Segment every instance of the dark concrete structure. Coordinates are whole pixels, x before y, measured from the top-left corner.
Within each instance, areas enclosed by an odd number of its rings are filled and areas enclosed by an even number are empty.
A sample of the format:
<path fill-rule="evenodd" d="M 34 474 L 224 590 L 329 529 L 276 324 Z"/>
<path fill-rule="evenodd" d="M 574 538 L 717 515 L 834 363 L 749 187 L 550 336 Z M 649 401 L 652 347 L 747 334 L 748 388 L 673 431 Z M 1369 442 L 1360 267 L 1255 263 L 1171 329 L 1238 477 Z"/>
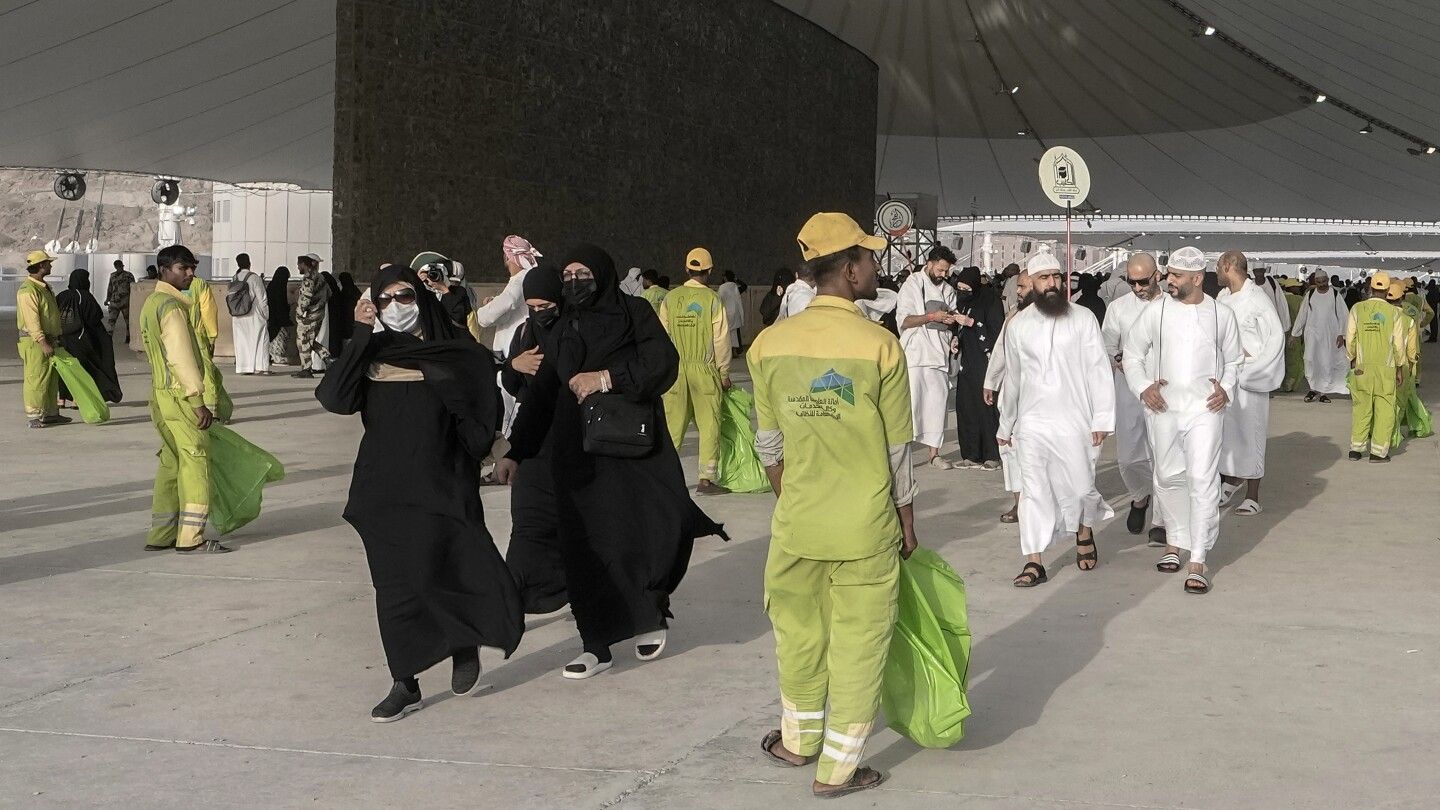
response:
<path fill-rule="evenodd" d="M 437 250 L 465 262 L 470 279 L 501 279 L 500 242 L 507 233 L 522 233 L 557 262 L 568 244 L 591 240 L 610 251 L 620 267 L 648 266 L 679 279 L 686 250 L 699 244 L 711 248 L 718 265 L 753 281 L 768 277 L 775 267 L 800 261 L 793 235 L 816 210 L 846 210 L 868 225 L 874 193 L 877 69 L 869 59 L 810 22 L 766 0 L 338 0 L 336 81 L 334 265 L 366 275 L 384 259 L 406 260 L 422 249 Z"/>

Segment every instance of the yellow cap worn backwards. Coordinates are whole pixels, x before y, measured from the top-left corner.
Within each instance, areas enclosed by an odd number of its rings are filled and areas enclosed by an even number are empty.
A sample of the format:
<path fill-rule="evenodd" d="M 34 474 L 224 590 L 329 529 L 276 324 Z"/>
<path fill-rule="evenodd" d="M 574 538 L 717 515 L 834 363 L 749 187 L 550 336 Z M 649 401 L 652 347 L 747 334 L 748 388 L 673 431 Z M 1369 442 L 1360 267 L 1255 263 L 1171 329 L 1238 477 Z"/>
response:
<path fill-rule="evenodd" d="M 1388 291 L 1391 285 L 1391 277 L 1386 271 L 1378 271 L 1372 277 L 1370 283 L 1371 290 L 1384 291 Z"/>
<path fill-rule="evenodd" d="M 824 212 L 813 215 L 805 224 L 796 238 L 802 253 L 802 258 L 807 261 L 840 252 L 858 246 L 872 250 L 882 250 L 888 245 L 885 238 L 867 233 L 847 213 Z"/>
<path fill-rule="evenodd" d="M 35 250 L 28 253 L 26 259 L 26 263 L 27 267 L 32 267 L 46 261 L 55 262 L 55 257 L 42 250 Z"/>
<path fill-rule="evenodd" d="M 687 255 L 685 266 L 688 271 L 708 270 L 713 268 L 713 260 L 709 251 L 702 247 L 698 247 L 691 250 Z"/>
<path fill-rule="evenodd" d="M 1407 287 L 1403 280 L 1395 279 L 1389 284 L 1386 296 L 1388 301 L 1398 301 L 1404 299 L 1407 289 Z"/>

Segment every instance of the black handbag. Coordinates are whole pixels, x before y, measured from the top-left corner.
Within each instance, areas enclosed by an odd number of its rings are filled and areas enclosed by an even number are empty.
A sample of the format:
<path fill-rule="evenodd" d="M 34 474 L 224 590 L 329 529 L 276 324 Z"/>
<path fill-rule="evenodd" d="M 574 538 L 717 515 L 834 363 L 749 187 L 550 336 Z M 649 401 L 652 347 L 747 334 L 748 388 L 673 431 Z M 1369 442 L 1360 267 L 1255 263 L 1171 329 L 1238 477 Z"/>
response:
<path fill-rule="evenodd" d="M 583 450 L 590 454 L 619 458 L 638 458 L 650 455 L 656 448 L 657 422 L 653 403 L 636 403 L 616 392 L 592 394 L 581 403 L 583 422 Z"/>

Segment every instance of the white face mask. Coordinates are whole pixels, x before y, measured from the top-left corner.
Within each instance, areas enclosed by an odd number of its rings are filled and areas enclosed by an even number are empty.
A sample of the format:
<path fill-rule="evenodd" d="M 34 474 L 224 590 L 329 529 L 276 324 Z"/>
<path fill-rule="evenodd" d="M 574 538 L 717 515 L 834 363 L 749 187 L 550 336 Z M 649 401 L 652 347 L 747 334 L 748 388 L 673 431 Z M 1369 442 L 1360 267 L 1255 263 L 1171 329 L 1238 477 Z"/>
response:
<path fill-rule="evenodd" d="M 399 332 L 410 332 L 416 325 L 419 315 L 419 307 L 417 303 L 403 304 L 396 302 L 391 302 L 380 312 L 380 319 L 387 329 Z"/>

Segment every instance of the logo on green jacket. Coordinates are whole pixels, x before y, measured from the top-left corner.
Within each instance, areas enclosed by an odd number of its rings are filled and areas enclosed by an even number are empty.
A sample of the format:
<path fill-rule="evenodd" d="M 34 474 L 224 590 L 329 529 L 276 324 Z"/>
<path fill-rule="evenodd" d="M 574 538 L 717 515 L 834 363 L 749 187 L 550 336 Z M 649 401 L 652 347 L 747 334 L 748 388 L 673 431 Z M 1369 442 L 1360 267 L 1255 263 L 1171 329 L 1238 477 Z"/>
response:
<path fill-rule="evenodd" d="M 833 368 L 811 382 L 810 393 L 835 392 L 841 400 L 850 405 L 855 405 L 855 397 L 853 380 L 842 375 Z"/>
<path fill-rule="evenodd" d="M 687 312 L 694 312 L 697 316 L 703 314 L 703 308 L 699 302 L 691 302 L 686 309 Z"/>

